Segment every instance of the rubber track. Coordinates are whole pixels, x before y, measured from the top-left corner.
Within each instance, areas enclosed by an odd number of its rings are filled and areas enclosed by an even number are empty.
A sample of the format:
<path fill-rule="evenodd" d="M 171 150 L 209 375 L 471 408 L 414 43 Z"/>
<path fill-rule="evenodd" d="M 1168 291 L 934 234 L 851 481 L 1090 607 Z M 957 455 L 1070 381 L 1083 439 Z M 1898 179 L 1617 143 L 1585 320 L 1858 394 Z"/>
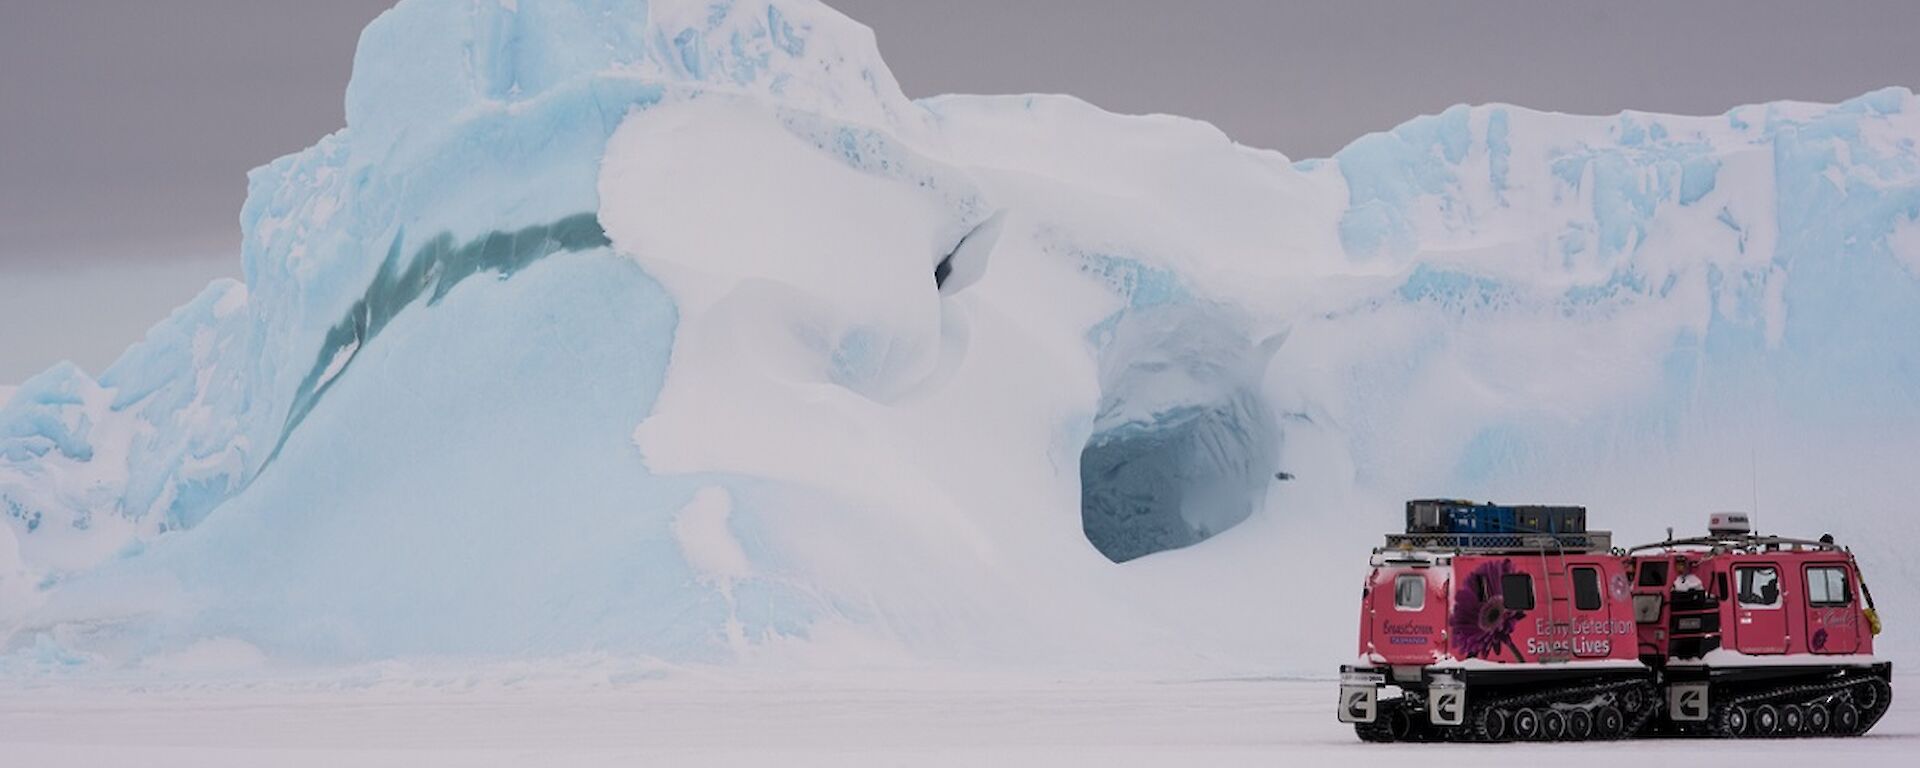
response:
<path fill-rule="evenodd" d="M 1467 723 L 1456 730 L 1453 741 L 1480 742 L 1495 742 L 1486 731 L 1486 713 L 1490 710 L 1504 708 L 1509 710 L 1537 705 L 1558 703 L 1570 706 L 1579 706 L 1597 697 L 1609 694 L 1621 694 L 1616 698 L 1624 698 L 1624 694 L 1635 687 L 1641 690 L 1644 703 L 1638 712 L 1629 711 L 1623 706 L 1619 707 L 1626 719 L 1620 733 L 1611 739 L 1624 739 L 1638 734 L 1654 716 L 1658 708 L 1655 704 L 1655 689 L 1650 680 L 1624 680 L 1607 683 L 1601 683 L 1569 690 L 1565 689 L 1504 697 L 1475 704 L 1470 711 Z M 1592 738 L 1578 739 L 1563 737 L 1563 741 L 1602 740 Z M 1502 741 L 1515 740 L 1510 737 Z"/>
<path fill-rule="evenodd" d="M 1869 731 L 1890 708 L 1892 696 L 1891 685 L 1879 677 L 1865 677 L 1799 685 L 1751 693 L 1720 704 L 1714 707 L 1709 723 L 1713 735 L 1724 738 L 1749 738 L 1849 737 L 1862 735 Z M 1830 731 L 1820 734 L 1799 733 L 1766 735 L 1754 733 L 1736 734 L 1726 729 L 1724 713 L 1734 707 L 1752 707 L 1761 704 L 1772 704 L 1777 707 L 1794 704 L 1804 707 L 1842 693 L 1850 693 L 1848 689 L 1865 686 L 1877 686 L 1881 688 L 1876 705 L 1871 711 L 1861 710 L 1861 726 L 1851 732 L 1841 733 Z"/>
<path fill-rule="evenodd" d="M 1405 738 L 1395 738 L 1390 731 L 1390 713 L 1410 707 L 1409 696 L 1379 701 L 1378 715 L 1373 723 L 1355 724 L 1356 736 L 1363 741 L 1373 743 L 1448 741 L 1457 742 L 1493 742 L 1485 730 L 1484 712 L 1495 707 L 1520 707 L 1556 703 L 1576 706 L 1609 694 L 1623 694 L 1635 687 L 1641 688 L 1645 703 L 1637 713 L 1621 709 L 1626 718 L 1622 731 L 1615 739 L 1627 738 L 1639 733 L 1656 712 L 1654 687 L 1649 680 L 1622 680 L 1577 688 L 1548 691 L 1499 698 L 1475 704 L 1470 708 L 1466 723 L 1458 727 L 1436 727 L 1427 722 L 1423 712 L 1410 714 L 1409 730 Z M 1576 740 L 1562 737 L 1563 742 Z"/>

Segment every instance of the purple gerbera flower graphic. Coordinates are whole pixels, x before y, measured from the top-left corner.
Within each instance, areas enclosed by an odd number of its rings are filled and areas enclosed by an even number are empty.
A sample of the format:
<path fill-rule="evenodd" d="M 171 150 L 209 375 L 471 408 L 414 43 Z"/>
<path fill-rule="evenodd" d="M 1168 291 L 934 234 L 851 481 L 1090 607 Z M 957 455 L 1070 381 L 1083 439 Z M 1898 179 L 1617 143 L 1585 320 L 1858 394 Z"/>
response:
<path fill-rule="evenodd" d="M 1811 641 L 1812 648 L 1817 651 L 1824 650 L 1829 639 L 1829 634 L 1826 629 L 1822 628 L 1815 631 L 1812 636 Z"/>
<path fill-rule="evenodd" d="M 1490 560 L 1475 568 L 1460 583 L 1449 620 L 1449 626 L 1453 645 L 1459 655 L 1466 658 L 1491 658 L 1504 649 L 1511 650 L 1516 661 L 1526 661 L 1512 639 L 1512 633 L 1525 612 L 1506 609 L 1502 588 L 1503 576 L 1517 572 L 1510 560 Z"/>

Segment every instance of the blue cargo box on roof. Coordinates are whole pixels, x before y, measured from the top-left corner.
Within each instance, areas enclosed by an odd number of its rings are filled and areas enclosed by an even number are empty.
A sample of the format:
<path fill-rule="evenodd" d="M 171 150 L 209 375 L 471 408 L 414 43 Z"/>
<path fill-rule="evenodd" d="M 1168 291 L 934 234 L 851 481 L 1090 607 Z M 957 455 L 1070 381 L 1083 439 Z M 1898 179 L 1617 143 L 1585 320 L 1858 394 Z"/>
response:
<path fill-rule="evenodd" d="M 1477 503 L 1463 500 L 1432 499 L 1408 501 L 1407 506 L 1407 533 L 1448 533 L 1493 534 L 1516 532 L 1516 511 L 1514 507 Z"/>
<path fill-rule="evenodd" d="M 1478 505 L 1449 508 L 1446 512 L 1449 533 L 1474 533 L 1487 534 L 1510 533 L 1514 531 L 1516 516 L 1514 508 L 1494 505 Z"/>
<path fill-rule="evenodd" d="M 1407 533 L 1507 534 L 1512 533 L 1577 534 L 1586 533 L 1586 508 L 1577 506 L 1515 505 L 1481 504 L 1464 500 L 1431 499 L 1408 501 L 1407 506 Z"/>

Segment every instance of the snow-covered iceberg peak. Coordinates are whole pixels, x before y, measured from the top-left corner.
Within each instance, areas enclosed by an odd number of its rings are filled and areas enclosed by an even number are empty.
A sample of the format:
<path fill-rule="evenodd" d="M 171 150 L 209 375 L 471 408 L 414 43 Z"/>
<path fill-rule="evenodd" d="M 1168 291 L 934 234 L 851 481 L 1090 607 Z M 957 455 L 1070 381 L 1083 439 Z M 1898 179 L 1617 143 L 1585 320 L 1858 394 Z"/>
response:
<path fill-rule="evenodd" d="M 916 113 L 883 63 L 870 31 L 815 0 L 408 0 L 375 20 L 363 33 L 346 99 L 348 123 L 361 150 L 377 151 L 418 133 L 429 137 L 474 110 L 510 108 L 576 85 L 589 76 L 616 74 L 658 82 L 740 90 L 801 109 L 877 125 L 894 124 Z"/>

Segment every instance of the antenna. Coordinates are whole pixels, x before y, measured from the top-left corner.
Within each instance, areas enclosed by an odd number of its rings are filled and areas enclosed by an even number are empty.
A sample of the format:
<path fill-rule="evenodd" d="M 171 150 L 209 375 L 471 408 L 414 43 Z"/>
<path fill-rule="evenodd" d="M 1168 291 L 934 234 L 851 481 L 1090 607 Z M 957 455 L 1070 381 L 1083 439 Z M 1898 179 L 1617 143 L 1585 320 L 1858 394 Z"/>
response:
<path fill-rule="evenodd" d="M 1757 487 L 1757 444 L 1750 444 L 1750 473 L 1752 493 L 1751 513 L 1756 519 L 1759 513 Z"/>

